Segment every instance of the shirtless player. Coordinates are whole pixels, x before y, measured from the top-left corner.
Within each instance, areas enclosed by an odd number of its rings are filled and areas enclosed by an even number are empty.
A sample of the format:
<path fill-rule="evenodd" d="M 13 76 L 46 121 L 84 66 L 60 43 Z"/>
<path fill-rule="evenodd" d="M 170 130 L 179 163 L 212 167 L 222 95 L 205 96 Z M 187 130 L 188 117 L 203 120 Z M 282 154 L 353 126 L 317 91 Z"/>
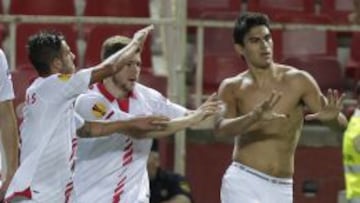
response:
<path fill-rule="evenodd" d="M 221 192 L 221 203 L 232 203 L 236 202 L 247 203 L 263 202 L 268 203 L 293 203 L 293 183 L 292 178 L 294 170 L 294 155 L 303 124 L 303 111 L 305 104 L 313 114 L 304 117 L 309 120 L 317 119 L 331 128 L 341 130 L 347 125 L 347 120 L 340 111 L 343 95 L 340 96 L 337 90 L 328 90 L 327 95 L 322 95 L 318 85 L 312 76 L 306 72 L 286 65 L 275 63 L 273 59 L 273 45 L 268 16 L 258 13 L 246 13 L 236 20 L 233 36 L 236 51 L 242 55 L 248 65 L 248 69 L 234 77 L 223 80 L 219 90 L 219 95 L 225 104 L 225 111 L 223 117 L 219 119 L 216 128 L 216 134 L 220 136 L 235 137 L 235 143 L 233 153 L 233 162 L 227 170 L 223 178 Z"/>

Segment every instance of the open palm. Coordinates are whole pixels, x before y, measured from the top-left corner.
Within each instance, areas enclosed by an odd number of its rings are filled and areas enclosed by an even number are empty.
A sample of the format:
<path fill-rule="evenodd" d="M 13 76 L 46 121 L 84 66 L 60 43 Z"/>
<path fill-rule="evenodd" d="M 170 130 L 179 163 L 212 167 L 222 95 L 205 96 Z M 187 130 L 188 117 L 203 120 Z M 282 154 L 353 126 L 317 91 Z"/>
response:
<path fill-rule="evenodd" d="M 253 111 L 256 118 L 257 118 L 260 120 L 267 121 L 282 118 L 286 118 L 286 115 L 284 114 L 279 114 L 273 111 L 274 107 L 278 102 L 282 96 L 282 94 L 278 92 L 274 91 L 273 91 L 271 95 L 271 96 L 258 106 Z"/>
<path fill-rule="evenodd" d="M 328 121 L 333 120 L 337 118 L 341 110 L 342 104 L 345 94 L 342 94 L 340 97 L 338 91 L 336 90 L 329 89 L 326 97 L 327 101 L 320 111 L 316 113 L 307 115 L 305 117 L 306 120 L 313 120 Z"/>

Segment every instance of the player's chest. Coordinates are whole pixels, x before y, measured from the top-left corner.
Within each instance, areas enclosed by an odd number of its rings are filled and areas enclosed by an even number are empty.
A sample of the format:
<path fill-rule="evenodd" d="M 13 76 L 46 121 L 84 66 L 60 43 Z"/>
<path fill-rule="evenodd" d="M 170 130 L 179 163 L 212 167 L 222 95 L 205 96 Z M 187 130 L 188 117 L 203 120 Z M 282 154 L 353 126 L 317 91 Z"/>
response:
<path fill-rule="evenodd" d="M 152 114 L 153 108 L 151 108 L 151 105 L 146 102 L 147 101 L 136 99 L 131 98 L 126 101 L 118 102 L 120 101 L 112 101 L 110 105 L 111 107 L 111 111 L 115 112 L 114 113 L 114 117 L 117 118 L 121 118 L 124 113 L 132 115 L 148 115 Z"/>
<path fill-rule="evenodd" d="M 291 112 L 299 106 L 301 99 L 301 92 L 294 88 L 290 85 L 276 85 L 272 86 L 258 88 L 251 88 L 242 90 L 238 93 L 237 102 L 237 109 L 242 113 L 248 113 L 261 104 L 266 101 L 272 101 L 276 100 L 272 97 L 272 94 L 274 98 L 278 94 L 280 98 L 276 103 L 274 107 L 274 111 L 281 113 L 287 113 Z"/>

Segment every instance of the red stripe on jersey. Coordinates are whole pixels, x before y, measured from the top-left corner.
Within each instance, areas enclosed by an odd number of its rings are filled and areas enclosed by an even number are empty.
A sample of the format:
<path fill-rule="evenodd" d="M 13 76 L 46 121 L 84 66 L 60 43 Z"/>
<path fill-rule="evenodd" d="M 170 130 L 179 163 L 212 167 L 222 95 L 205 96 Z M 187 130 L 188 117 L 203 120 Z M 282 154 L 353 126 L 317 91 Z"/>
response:
<path fill-rule="evenodd" d="M 29 187 L 24 190 L 19 192 L 15 192 L 12 194 L 7 198 L 5 200 L 6 203 L 11 202 L 14 198 L 18 196 L 27 198 L 28 199 L 32 199 L 32 195 L 30 187 Z"/>
<path fill-rule="evenodd" d="M 125 185 L 125 183 L 121 183 L 123 184 L 118 185 L 116 189 L 115 188 L 115 193 L 118 193 L 121 189 L 122 191 Z"/>
<path fill-rule="evenodd" d="M 72 141 L 72 150 L 71 155 L 69 159 L 71 162 L 73 160 L 75 155 L 76 155 L 77 147 L 78 145 L 77 138 L 73 138 Z"/>
<path fill-rule="evenodd" d="M 122 178 L 121 178 L 114 191 L 113 198 L 113 203 L 119 203 L 120 201 L 120 197 L 124 190 L 123 191 L 125 184 L 125 182 L 127 177 L 126 176 Z"/>
<path fill-rule="evenodd" d="M 127 146 L 126 144 L 126 148 L 125 146 L 124 151 L 127 151 L 132 147 L 133 143 L 134 142 L 129 142 Z"/>
<path fill-rule="evenodd" d="M 123 192 L 119 192 L 121 193 L 114 194 L 112 203 L 119 203 L 120 201 L 120 197 Z"/>
<path fill-rule="evenodd" d="M 124 183 L 127 178 L 126 176 L 122 178 L 117 185 Z"/>
<path fill-rule="evenodd" d="M 123 165 L 124 166 L 125 166 L 131 163 L 132 161 L 132 156 L 131 156 L 126 160 L 124 160 Z"/>
<path fill-rule="evenodd" d="M 121 195 L 121 193 L 122 195 L 124 191 L 122 188 L 121 190 L 115 191 L 114 196 L 117 197 L 117 196 L 120 197 Z M 119 197 L 119 199 L 120 199 L 120 198 Z"/>
<path fill-rule="evenodd" d="M 66 185 L 66 191 L 73 188 L 73 182 L 72 181 L 70 182 Z"/>
<path fill-rule="evenodd" d="M 123 156 L 123 160 L 128 159 L 130 157 L 132 157 L 133 153 L 133 148 L 131 148 L 127 151 L 125 151 L 125 154 Z"/>
<path fill-rule="evenodd" d="M 70 198 L 73 188 L 73 182 L 71 181 L 66 185 L 65 192 L 65 203 L 69 203 L 70 202 Z"/>
<path fill-rule="evenodd" d="M 75 136 L 72 140 L 72 146 L 73 148 L 77 146 L 78 141 L 76 137 Z"/>
<path fill-rule="evenodd" d="M 72 150 L 71 154 L 69 158 L 69 160 L 71 171 L 74 171 L 75 163 L 75 159 L 78 145 L 78 141 L 76 137 L 72 139 Z"/>

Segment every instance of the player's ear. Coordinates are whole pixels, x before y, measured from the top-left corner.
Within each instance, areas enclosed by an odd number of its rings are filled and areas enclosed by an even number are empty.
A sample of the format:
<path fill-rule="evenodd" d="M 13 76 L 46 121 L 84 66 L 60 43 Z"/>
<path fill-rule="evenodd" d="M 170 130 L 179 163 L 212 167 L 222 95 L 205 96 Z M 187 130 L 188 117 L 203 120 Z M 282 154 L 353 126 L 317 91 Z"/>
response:
<path fill-rule="evenodd" d="M 244 53 L 243 48 L 240 44 L 234 44 L 234 48 L 235 50 L 239 55 L 243 55 L 243 51 Z"/>
<path fill-rule="evenodd" d="M 61 70 L 62 66 L 62 62 L 59 58 L 55 57 L 57 58 L 54 58 L 50 65 L 50 66 L 53 70 L 55 72 L 59 72 Z"/>

